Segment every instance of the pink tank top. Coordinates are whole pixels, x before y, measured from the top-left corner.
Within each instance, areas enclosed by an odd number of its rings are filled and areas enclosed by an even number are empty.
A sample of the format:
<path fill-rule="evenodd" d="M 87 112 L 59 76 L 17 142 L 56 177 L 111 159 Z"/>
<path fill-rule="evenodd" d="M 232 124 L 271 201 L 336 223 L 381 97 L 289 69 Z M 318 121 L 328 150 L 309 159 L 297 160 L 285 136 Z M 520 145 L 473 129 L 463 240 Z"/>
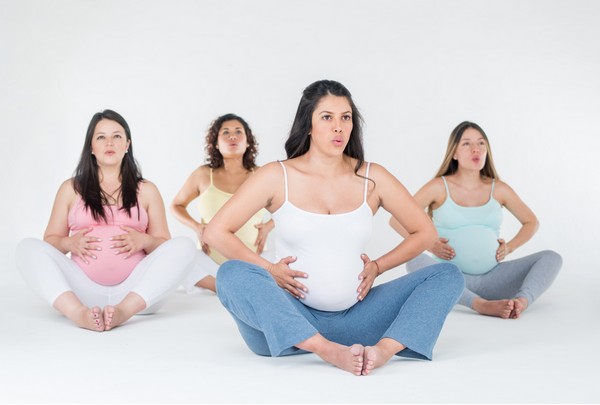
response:
<path fill-rule="evenodd" d="M 103 241 L 94 243 L 103 249 L 95 252 L 97 259 L 88 258 L 89 264 L 85 263 L 79 256 L 72 256 L 72 260 L 76 263 L 91 280 L 99 284 L 109 286 L 116 285 L 127 279 L 136 266 L 147 255 L 142 249 L 124 260 L 124 254 L 116 255 L 115 250 L 109 247 L 115 242 L 110 240 L 110 237 L 127 233 L 119 226 L 126 226 L 134 228 L 141 232 L 146 232 L 148 225 L 148 215 L 145 209 L 140 206 L 138 220 L 138 208 L 134 206 L 131 210 L 131 218 L 126 211 L 119 210 L 117 206 L 104 206 L 107 218 L 107 224 L 103 220 L 99 222 L 94 219 L 90 211 L 86 209 L 84 202 L 79 195 L 77 200 L 69 212 L 68 217 L 68 224 L 71 234 L 90 227 L 94 229 L 86 235 L 100 238 Z"/>

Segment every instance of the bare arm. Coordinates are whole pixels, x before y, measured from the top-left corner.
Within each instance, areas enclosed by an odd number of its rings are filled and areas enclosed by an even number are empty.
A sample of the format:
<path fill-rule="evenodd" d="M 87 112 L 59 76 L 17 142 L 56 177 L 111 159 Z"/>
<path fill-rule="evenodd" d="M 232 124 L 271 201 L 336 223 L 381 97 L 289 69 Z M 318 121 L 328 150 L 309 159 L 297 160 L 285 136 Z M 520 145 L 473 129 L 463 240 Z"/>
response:
<path fill-rule="evenodd" d="M 372 262 L 367 255 L 363 254 L 361 258 L 364 264 L 363 270 L 359 276 L 361 282 L 357 290 L 358 294 L 358 300 L 363 300 L 369 292 L 376 277 L 386 271 L 410 260 L 431 246 L 437 238 L 437 233 L 432 223 L 423 210 L 402 184 L 390 173 L 380 165 L 372 164 L 370 177 L 375 181 L 376 185 L 368 199 L 371 207 L 382 207 L 387 211 L 391 213 L 394 220 L 395 229 L 404 234 L 404 238 L 402 242 L 387 253 Z"/>
<path fill-rule="evenodd" d="M 293 270 L 288 266 L 295 261 L 295 257 L 282 258 L 278 263 L 271 263 L 246 246 L 235 234 L 252 216 L 262 208 L 270 210 L 278 205 L 272 202 L 277 198 L 280 205 L 282 197 L 273 190 L 280 190 L 283 194 L 283 174 L 280 165 L 275 162 L 264 166 L 259 169 L 243 183 L 233 196 L 218 212 L 204 230 L 202 241 L 213 247 L 226 257 L 230 259 L 239 259 L 260 266 L 268 271 L 280 287 L 284 289 L 294 296 L 299 298 L 303 297 L 303 291 L 307 291 L 305 286 L 296 279 L 306 277 L 306 273 Z"/>
<path fill-rule="evenodd" d="M 277 167 L 273 163 L 264 166 L 259 169 L 243 183 L 229 201 L 224 204 L 206 227 L 202 236 L 202 241 L 213 247 L 226 257 L 230 259 L 237 259 L 252 263 L 262 267 L 268 269 L 272 264 L 247 247 L 235 234 L 250 218 L 262 208 L 269 208 L 273 197 L 274 185 L 281 181 L 281 168 Z"/>
<path fill-rule="evenodd" d="M 160 245 L 170 238 L 163 200 L 156 186 L 152 183 L 146 180 L 143 185 L 139 196 L 139 202 L 146 210 L 148 214 L 148 228 L 145 232 L 126 226 L 120 226 L 126 233 L 114 236 L 109 239 L 114 242 L 110 247 L 116 250 L 117 254 L 124 254 L 124 259 L 141 250 L 143 250 L 148 254 L 155 250 Z"/>
<path fill-rule="evenodd" d="M 437 239 L 437 233 L 431 221 L 422 208 L 432 203 L 432 191 L 425 187 L 420 190 L 414 199 L 406 189 L 397 179 L 381 166 L 373 165 L 373 174 L 378 176 L 375 180 L 377 184 L 374 191 L 379 199 L 379 205 L 391 214 L 390 225 L 405 238 L 401 243 L 389 252 L 377 259 L 380 273 L 406 262 L 430 247 Z"/>
<path fill-rule="evenodd" d="M 497 258 L 501 260 L 507 255 L 515 250 L 530 240 L 537 231 L 539 224 L 537 218 L 533 212 L 520 198 L 512 188 L 505 183 L 498 181 L 494 192 L 495 198 L 513 214 L 522 225 L 518 232 L 509 242 L 505 243 L 505 251 L 503 256 L 502 248 L 503 240 L 501 240 L 501 246 L 498 253 L 501 256 Z"/>
<path fill-rule="evenodd" d="M 199 239 L 201 239 L 202 232 L 204 229 L 205 225 L 197 221 L 191 216 L 187 210 L 188 205 L 201 194 L 201 190 L 203 189 L 204 177 L 207 177 L 207 172 L 205 167 L 200 167 L 193 172 L 188 178 L 173 200 L 170 206 L 171 212 L 178 221 L 190 228 L 197 234 Z"/>
<path fill-rule="evenodd" d="M 68 215 L 70 207 L 74 203 L 77 196 L 72 184 L 72 180 L 70 179 L 62 183 L 57 193 L 50 218 L 44 236 L 44 240 L 66 255 L 70 251 L 72 255 L 79 256 L 86 264 L 91 259 L 96 259 L 94 252 L 100 248 L 93 243 L 101 240 L 87 233 L 93 233 L 91 228 L 87 228 L 79 231 L 71 235 L 68 224 Z"/>

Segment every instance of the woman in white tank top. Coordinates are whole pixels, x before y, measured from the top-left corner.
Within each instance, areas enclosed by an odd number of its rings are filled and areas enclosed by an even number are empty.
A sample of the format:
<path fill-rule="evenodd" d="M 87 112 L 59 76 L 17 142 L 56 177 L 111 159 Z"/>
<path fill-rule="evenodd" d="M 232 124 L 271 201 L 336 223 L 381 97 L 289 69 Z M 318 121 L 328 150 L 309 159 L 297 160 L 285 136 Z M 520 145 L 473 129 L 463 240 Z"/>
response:
<path fill-rule="evenodd" d="M 214 247 L 231 260 L 222 265 L 217 274 L 217 294 L 237 323 L 240 331 L 250 349 L 261 355 L 275 356 L 313 352 L 331 364 L 357 375 L 367 375 L 375 368 L 383 365 L 394 355 L 430 360 L 433 347 L 445 318 L 462 291 L 465 282 L 455 265 L 443 263 L 373 288 L 376 277 L 418 255 L 436 240 L 437 234 L 431 222 L 399 181 L 380 165 L 364 163 L 360 116 L 347 89 L 338 82 L 322 80 L 305 88 L 286 146 L 288 160 L 265 165 L 243 184 L 232 198 L 215 216 L 203 233 L 203 241 Z M 235 232 L 255 213 L 264 207 L 272 213 L 276 223 L 276 263 L 271 263 L 249 249 L 235 236 Z M 410 235 L 394 249 L 374 261 L 363 253 L 372 231 L 372 216 L 382 206 L 409 230 Z"/>

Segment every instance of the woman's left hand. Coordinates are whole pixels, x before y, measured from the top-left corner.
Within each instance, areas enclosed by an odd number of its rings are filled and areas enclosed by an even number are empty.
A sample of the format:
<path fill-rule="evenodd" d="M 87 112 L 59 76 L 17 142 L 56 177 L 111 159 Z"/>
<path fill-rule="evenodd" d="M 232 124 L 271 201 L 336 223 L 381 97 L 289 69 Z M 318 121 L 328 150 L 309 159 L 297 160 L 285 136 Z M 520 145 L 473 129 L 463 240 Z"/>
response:
<path fill-rule="evenodd" d="M 363 271 L 359 275 L 359 279 L 361 282 L 357 290 L 358 294 L 358 301 L 362 301 L 367 295 L 372 287 L 376 277 L 380 274 L 379 271 L 379 267 L 376 262 L 370 260 L 370 259 L 366 254 L 362 254 L 361 258 L 364 264 Z"/>
<path fill-rule="evenodd" d="M 268 235 L 274 227 L 274 223 L 272 219 L 264 223 L 254 224 L 255 228 L 258 229 L 258 232 L 256 240 L 254 244 L 256 248 L 256 252 L 260 255 L 263 251 L 267 241 Z"/>
<path fill-rule="evenodd" d="M 511 253 L 510 247 L 508 245 L 505 241 L 504 239 L 498 239 L 499 246 L 496 253 L 496 258 L 497 262 L 500 262 L 505 259 L 508 254 Z"/>
<path fill-rule="evenodd" d="M 126 259 L 137 252 L 144 249 L 150 236 L 135 229 L 127 226 L 121 226 L 121 228 L 128 233 L 125 234 L 117 235 L 110 238 L 110 240 L 115 242 L 109 247 L 116 250 L 115 254 L 125 254 L 123 258 Z"/>

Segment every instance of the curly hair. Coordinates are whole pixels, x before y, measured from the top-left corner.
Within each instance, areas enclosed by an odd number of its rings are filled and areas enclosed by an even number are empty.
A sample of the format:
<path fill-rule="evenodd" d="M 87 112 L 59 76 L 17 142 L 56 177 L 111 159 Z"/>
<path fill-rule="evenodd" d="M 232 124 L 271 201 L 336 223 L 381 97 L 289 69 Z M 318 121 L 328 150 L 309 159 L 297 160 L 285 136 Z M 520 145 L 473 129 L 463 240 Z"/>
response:
<path fill-rule="evenodd" d="M 223 166 L 223 157 L 221 153 L 217 148 L 219 132 L 223 123 L 230 120 L 235 120 L 241 123 L 244 128 L 248 146 L 243 156 L 243 165 L 246 170 L 251 170 L 257 167 L 255 160 L 258 153 L 258 143 L 247 122 L 241 117 L 231 113 L 229 113 L 219 117 L 212 122 L 207 132 L 205 140 L 206 162 L 210 168 L 215 169 Z"/>

